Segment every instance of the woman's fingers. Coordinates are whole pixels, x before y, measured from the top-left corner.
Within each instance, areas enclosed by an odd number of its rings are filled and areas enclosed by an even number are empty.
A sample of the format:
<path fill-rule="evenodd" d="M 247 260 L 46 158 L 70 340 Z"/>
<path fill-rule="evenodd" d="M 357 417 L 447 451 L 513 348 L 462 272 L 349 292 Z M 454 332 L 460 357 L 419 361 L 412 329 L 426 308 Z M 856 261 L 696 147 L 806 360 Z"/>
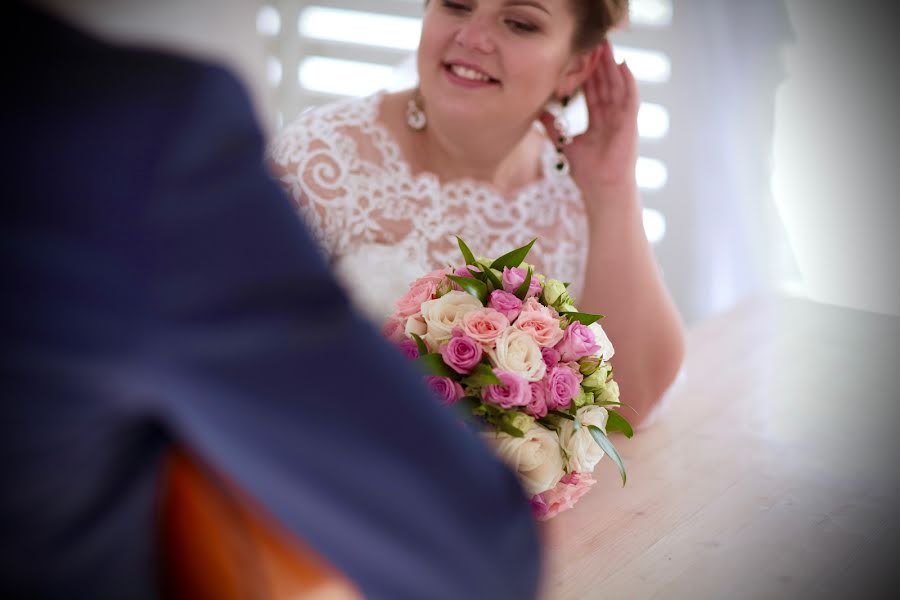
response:
<path fill-rule="evenodd" d="M 605 40 L 604 48 L 597 66 L 590 77 L 596 82 L 599 104 L 608 104 L 611 100 L 611 93 L 607 74 L 606 63 L 611 60 L 612 51 L 609 42 Z"/>
<path fill-rule="evenodd" d="M 627 64 L 623 61 L 619 66 L 624 84 L 625 94 L 623 101 L 628 108 L 636 108 L 639 104 L 639 95 L 636 81 L 633 74 Z"/>
<path fill-rule="evenodd" d="M 610 45 L 602 62 L 606 82 L 609 89 L 609 97 L 608 102 L 614 105 L 620 105 L 625 94 L 625 85 L 619 65 L 615 61 L 614 54 Z"/>
<path fill-rule="evenodd" d="M 584 95 L 588 113 L 588 121 L 589 127 L 593 124 L 597 123 L 602 117 L 601 101 L 595 74 L 591 74 L 586 80 L 583 86 Z"/>

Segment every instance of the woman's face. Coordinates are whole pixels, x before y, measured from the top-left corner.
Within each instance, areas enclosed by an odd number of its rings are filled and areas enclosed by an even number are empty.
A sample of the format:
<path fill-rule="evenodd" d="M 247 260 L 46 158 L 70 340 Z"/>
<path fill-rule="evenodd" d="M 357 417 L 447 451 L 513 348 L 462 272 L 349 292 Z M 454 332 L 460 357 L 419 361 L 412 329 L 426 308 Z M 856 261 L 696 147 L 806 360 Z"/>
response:
<path fill-rule="evenodd" d="M 420 89 L 428 112 L 459 120 L 460 124 L 477 122 L 508 123 L 513 126 L 530 123 L 547 100 L 555 93 L 572 93 L 566 86 L 576 83 L 568 75 L 576 58 L 570 47 L 576 23 L 567 0 L 430 0 L 425 13 L 418 55 Z"/>

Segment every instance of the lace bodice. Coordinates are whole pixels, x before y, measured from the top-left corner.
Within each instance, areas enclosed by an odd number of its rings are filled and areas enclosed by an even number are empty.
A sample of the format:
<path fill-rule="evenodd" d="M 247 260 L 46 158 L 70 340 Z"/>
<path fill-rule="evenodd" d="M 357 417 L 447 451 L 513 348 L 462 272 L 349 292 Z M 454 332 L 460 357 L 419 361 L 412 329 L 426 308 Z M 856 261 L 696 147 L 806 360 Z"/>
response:
<path fill-rule="evenodd" d="M 397 142 L 377 118 L 384 92 L 367 98 L 341 101 L 304 112 L 277 135 L 269 150 L 269 158 L 282 174 L 280 179 L 351 293 L 375 319 L 385 318 L 410 281 L 433 269 L 462 262 L 455 236 L 460 235 L 478 256 L 496 257 L 537 237 L 537 241 L 527 260 L 547 276 L 570 282 L 570 289 L 577 298 L 584 284 L 587 248 L 586 214 L 579 190 L 570 177 L 554 172 L 555 152 L 548 140 L 543 157 L 543 176 L 511 197 L 503 197 L 492 185 L 467 179 L 442 183 L 431 173 L 412 174 Z M 361 282 L 379 281 L 380 291 L 368 290 L 366 299 L 360 299 Z"/>

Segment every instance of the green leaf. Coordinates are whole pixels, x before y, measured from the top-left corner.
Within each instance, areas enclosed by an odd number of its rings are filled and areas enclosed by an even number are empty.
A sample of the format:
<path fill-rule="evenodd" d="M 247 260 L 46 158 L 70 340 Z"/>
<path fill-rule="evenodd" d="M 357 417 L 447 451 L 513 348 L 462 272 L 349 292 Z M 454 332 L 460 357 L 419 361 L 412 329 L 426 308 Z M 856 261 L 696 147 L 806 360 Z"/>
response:
<path fill-rule="evenodd" d="M 587 425 L 588 429 L 595 441 L 610 457 L 616 464 L 623 482 L 623 486 L 626 484 L 627 476 L 625 469 L 624 463 L 615 448 L 606 435 L 600 428 L 594 425 Z"/>
<path fill-rule="evenodd" d="M 497 276 L 491 269 L 490 266 L 480 262 L 476 265 L 482 268 L 485 275 L 494 289 L 498 289 L 502 290 L 503 288 L 501 280 Z"/>
<path fill-rule="evenodd" d="M 525 433 L 502 419 L 493 424 L 500 429 L 500 430 L 514 437 L 524 437 Z"/>
<path fill-rule="evenodd" d="M 466 271 L 470 274 L 471 278 L 473 278 L 487 285 L 487 277 L 484 273 L 483 270 L 479 270 L 475 265 L 466 265 Z M 465 278 L 467 276 L 461 276 Z"/>
<path fill-rule="evenodd" d="M 558 430 L 558 423 L 555 422 L 546 418 L 540 418 L 535 421 L 548 429 L 556 431 Z"/>
<path fill-rule="evenodd" d="M 462 384 L 473 387 L 481 387 L 492 384 L 498 385 L 502 385 L 502 381 L 496 376 L 490 366 L 483 363 L 479 363 L 468 377 L 462 380 Z"/>
<path fill-rule="evenodd" d="M 581 423 L 579 419 L 575 418 L 574 421 L 574 431 L 578 431 L 581 427 Z"/>
<path fill-rule="evenodd" d="M 516 291 L 515 296 L 520 300 L 524 301 L 528 292 L 531 282 L 533 273 L 531 267 L 529 267 L 525 278 L 523 282 Z"/>
<path fill-rule="evenodd" d="M 606 427 L 607 432 L 615 432 L 617 431 L 623 433 L 627 438 L 631 438 L 634 432 L 629 422 L 622 416 L 618 413 L 613 411 L 608 411 L 608 419 Z"/>
<path fill-rule="evenodd" d="M 572 321 L 579 321 L 584 325 L 588 326 L 604 317 L 603 315 L 594 314 L 578 312 L 560 312 L 560 316 L 568 318 Z"/>
<path fill-rule="evenodd" d="M 447 278 L 456 283 L 465 291 L 480 301 L 484 305 L 487 301 L 487 288 L 486 284 L 476 279 L 465 277 L 461 277 L 453 275 L 448 275 Z"/>
<path fill-rule="evenodd" d="M 463 240 L 458 236 L 456 236 L 458 243 L 459 248 L 463 256 L 466 265 L 477 265 L 474 255 Z"/>
<path fill-rule="evenodd" d="M 410 333 L 416 343 L 419 354 L 420 357 L 428 354 L 428 350 L 426 345 L 420 336 L 414 333 Z"/>
<path fill-rule="evenodd" d="M 421 356 L 416 360 L 429 374 L 447 377 L 452 377 L 457 374 L 445 364 L 440 354 L 436 353 L 430 353 Z"/>
<path fill-rule="evenodd" d="M 593 405 L 601 407 L 610 407 L 608 406 L 616 407 L 620 407 L 625 406 L 621 402 L 613 401 L 594 401 Z"/>
<path fill-rule="evenodd" d="M 575 417 L 567 413 L 560 411 L 556 410 L 552 410 L 548 413 L 570 420 L 575 420 Z"/>
<path fill-rule="evenodd" d="M 519 267 L 526 257 L 531 248 L 536 241 L 534 238 L 531 242 L 520 248 L 514 250 L 494 260 L 490 267 L 496 269 L 501 270 L 505 267 L 514 268 Z"/>
<path fill-rule="evenodd" d="M 466 408 L 470 411 L 474 411 L 481 403 L 481 399 L 475 396 L 465 396 L 458 402 L 456 404 L 462 407 Z"/>

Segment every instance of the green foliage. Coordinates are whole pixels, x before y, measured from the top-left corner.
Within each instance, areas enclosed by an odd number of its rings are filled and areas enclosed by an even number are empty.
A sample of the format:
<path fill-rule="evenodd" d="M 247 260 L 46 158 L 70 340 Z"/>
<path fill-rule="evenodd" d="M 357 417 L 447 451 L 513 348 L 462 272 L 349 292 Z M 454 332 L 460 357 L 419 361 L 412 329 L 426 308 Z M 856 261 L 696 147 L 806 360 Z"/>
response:
<path fill-rule="evenodd" d="M 515 296 L 520 300 L 524 301 L 527 295 L 532 279 L 533 275 L 533 271 L 531 267 L 529 267 L 525 278 L 523 282 L 515 292 Z"/>
<path fill-rule="evenodd" d="M 528 424 L 522 418 L 524 415 L 515 411 L 508 411 L 494 405 L 485 403 L 482 403 L 473 410 L 474 415 L 481 417 L 496 429 L 514 437 L 524 437 L 525 432 L 516 425 L 522 423 Z"/>
<path fill-rule="evenodd" d="M 464 378 L 461 383 L 467 386 L 479 388 L 490 384 L 501 385 L 501 381 L 494 373 L 490 366 L 484 363 L 479 363 L 468 377 Z"/>
<path fill-rule="evenodd" d="M 415 362 L 417 363 L 429 374 L 438 376 L 453 377 L 457 375 L 453 370 L 444 363 L 440 354 L 436 353 L 430 353 L 420 356 Z"/>
<path fill-rule="evenodd" d="M 587 326 L 592 324 L 603 318 L 603 315 L 592 314 L 580 312 L 573 312 L 560 312 L 561 317 L 569 319 L 569 322 L 578 321 Z"/>
<path fill-rule="evenodd" d="M 608 419 L 606 427 L 607 432 L 620 432 L 630 439 L 634 434 L 633 429 L 629 422 L 622 416 L 618 413 L 613 411 L 608 411 Z"/>
<path fill-rule="evenodd" d="M 463 256 L 466 265 L 477 265 L 474 255 L 463 240 L 458 236 L 456 236 L 460 250 Z"/>
<path fill-rule="evenodd" d="M 501 270 L 505 267 L 512 268 L 519 267 L 526 257 L 531 248 L 536 241 L 534 238 L 531 242 L 504 255 L 494 260 L 490 267 L 494 269 Z"/>
<path fill-rule="evenodd" d="M 557 410 L 552 410 L 547 413 L 556 416 L 569 420 L 575 420 L 575 416 L 568 413 Z"/>
<path fill-rule="evenodd" d="M 610 457 L 616 464 L 623 482 L 623 487 L 626 483 L 627 479 L 624 463 L 612 443 L 602 429 L 594 425 L 587 425 L 588 429 L 595 441 Z"/>
<path fill-rule="evenodd" d="M 489 265 L 478 261 L 477 266 L 481 267 L 486 278 L 495 291 L 497 289 L 502 290 L 503 288 L 502 283 L 500 279 L 494 272 Z"/>
<path fill-rule="evenodd" d="M 410 333 L 415 342 L 419 353 L 420 357 L 428 354 L 428 350 L 426 345 L 420 336 L 414 333 Z"/>
<path fill-rule="evenodd" d="M 453 275 L 448 275 L 447 278 L 456 283 L 465 291 L 480 301 L 483 306 L 487 303 L 488 295 L 487 287 L 485 283 L 477 279 L 466 277 L 461 277 Z"/>

